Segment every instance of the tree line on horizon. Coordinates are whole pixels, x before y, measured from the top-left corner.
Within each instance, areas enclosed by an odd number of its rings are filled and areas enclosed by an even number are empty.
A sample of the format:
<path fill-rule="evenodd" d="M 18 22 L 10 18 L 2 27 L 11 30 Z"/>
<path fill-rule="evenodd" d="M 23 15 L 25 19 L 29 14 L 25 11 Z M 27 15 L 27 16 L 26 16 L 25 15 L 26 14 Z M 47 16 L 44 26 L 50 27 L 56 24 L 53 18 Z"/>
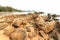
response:
<path fill-rule="evenodd" d="M 22 10 L 15 9 L 11 7 L 7 6 L 6 7 L 2 6 L 0 6 L 0 12 L 22 12 Z"/>

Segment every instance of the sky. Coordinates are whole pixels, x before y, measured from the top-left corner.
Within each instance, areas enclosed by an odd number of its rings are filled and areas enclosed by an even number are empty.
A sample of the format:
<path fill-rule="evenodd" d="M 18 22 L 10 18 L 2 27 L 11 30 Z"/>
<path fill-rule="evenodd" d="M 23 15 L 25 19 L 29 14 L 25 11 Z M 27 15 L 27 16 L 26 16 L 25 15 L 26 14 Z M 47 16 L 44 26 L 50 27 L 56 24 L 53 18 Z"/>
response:
<path fill-rule="evenodd" d="M 5 6 L 9 6 L 17 9 L 26 10 L 32 10 L 45 12 L 52 13 L 56 13 L 60 14 L 60 1 L 58 0 L 0 0 L 0 5 Z"/>

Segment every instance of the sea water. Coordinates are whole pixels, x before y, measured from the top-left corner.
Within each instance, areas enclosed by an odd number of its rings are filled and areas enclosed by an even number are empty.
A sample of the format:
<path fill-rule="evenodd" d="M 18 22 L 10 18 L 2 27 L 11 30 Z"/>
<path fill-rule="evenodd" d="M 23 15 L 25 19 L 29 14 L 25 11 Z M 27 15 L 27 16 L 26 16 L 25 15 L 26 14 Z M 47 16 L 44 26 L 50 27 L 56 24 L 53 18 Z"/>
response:
<path fill-rule="evenodd" d="M 34 13 L 32 12 L 4 12 L 0 14 L 0 16 L 5 16 L 13 14 L 15 15 L 18 14 L 23 14 Z M 41 14 L 41 16 L 47 16 L 48 13 L 43 13 L 45 14 Z M 60 17 L 56 17 L 57 20 L 58 18 L 60 22 Z M 59 13 L 55 13 L 57 15 L 60 15 Z M 54 13 L 50 13 L 50 14 L 54 14 Z"/>

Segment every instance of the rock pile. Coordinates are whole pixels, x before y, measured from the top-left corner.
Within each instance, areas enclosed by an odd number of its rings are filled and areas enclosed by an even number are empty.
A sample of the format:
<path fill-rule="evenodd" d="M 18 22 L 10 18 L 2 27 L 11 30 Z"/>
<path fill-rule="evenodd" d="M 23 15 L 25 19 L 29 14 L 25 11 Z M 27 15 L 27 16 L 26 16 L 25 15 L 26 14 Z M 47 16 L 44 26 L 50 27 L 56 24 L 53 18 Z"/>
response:
<path fill-rule="evenodd" d="M 60 23 L 53 20 L 49 21 L 47 20 L 49 20 L 47 16 L 41 16 L 37 13 L 31 13 L 29 14 L 24 14 L 16 15 L 12 15 L 1 17 L 0 18 L 0 30 L 3 30 L 5 32 L 3 34 L 9 37 L 10 40 L 60 40 Z M 0 38 L 0 40 L 1 40 L 1 39 Z"/>

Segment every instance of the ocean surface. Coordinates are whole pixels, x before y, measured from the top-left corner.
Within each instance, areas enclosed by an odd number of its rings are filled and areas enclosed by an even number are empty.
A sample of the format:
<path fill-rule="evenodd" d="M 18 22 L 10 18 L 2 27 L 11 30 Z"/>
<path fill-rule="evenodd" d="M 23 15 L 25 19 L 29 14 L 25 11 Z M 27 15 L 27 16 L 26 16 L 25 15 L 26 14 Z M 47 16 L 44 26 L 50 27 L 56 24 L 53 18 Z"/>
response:
<path fill-rule="evenodd" d="M 5 16 L 13 14 L 15 15 L 18 14 L 23 14 L 34 13 L 32 12 L 0 12 L 0 16 Z M 43 14 L 40 15 L 42 16 L 47 16 L 48 13 L 43 12 L 45 13 Z M 56 17 L 57 20 L 58 18 L 60 22 L 60 17 Z M 57 15 L 60 15 L 59 13 L 55 13 Z M 51 13 L 51 14 L 55 14 L 53 13 Z"/>

